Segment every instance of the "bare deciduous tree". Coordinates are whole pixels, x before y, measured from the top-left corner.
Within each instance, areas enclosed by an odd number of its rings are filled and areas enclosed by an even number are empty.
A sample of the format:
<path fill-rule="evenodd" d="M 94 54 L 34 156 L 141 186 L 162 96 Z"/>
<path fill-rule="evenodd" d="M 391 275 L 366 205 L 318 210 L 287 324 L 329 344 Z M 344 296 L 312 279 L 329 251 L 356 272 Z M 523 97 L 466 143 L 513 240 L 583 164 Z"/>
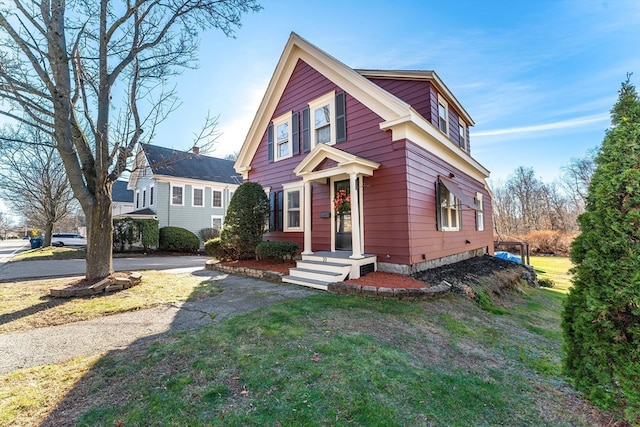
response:
<path fill-rule="evenodd" d="M 585 157 L 576 158 L 572 158 L 568 164 L 563 168 L 564 172 L 562 180 L 562 185 L 564 189 L 569 195 L 574 205 L 579 212 L 582 213 L 586 204 L 586 199 L 590 182 L 596 167 L 595 159 L 598 153 L 598 149 L 594 148 L 587 151 Z"/>
<path fill-rule="evenodd" d="M 86 216 L 88 231 L 88 240 L 86 277 L 90 279 L 104 277 L 112 272 L 112 184 L 127 167 L 136 144 L 142 140 L 144 132 L 147 142 L 153 134 L 154 124 L 174 107 L 175 94 L 164 90 L 169 78 L 185 68 L 195 66 L 199 31 L 215 28 L 230 36 L 240 24 L 241 15 L 262 8 L 253 0 L 135 0 L 121 1 L 99 0 L 13 0 L 11 7 L 0 3 L 0 114 L 52 136 L 65 168 L 70 185 Z M 116 118 L 117 125 L 112 124 L 112 115 Z"/>
<path fill-rule="evenodd" d="M 11 132 L 9 128 L 5 128 L 5 135 L 7 131 L 16 139 L 31 142 L 27 144 L 4 144 L 0 159 L 3 165 L 0 171 L 0 194 L 12 207 L 14 211 L 22 213 L 30 219 L 32 223 L 38 224 L 44 228 L 44 245 L 48 246 L 51 242 L 51 237 L 55 224 L 68 215 L 68 209 L 73 199 L 73 194 L 69 186 L 63 164 L 51 141 L 46 139 L 45 135 L 35 128 L 28 128 L 22 132 L 18 130 Z"/>

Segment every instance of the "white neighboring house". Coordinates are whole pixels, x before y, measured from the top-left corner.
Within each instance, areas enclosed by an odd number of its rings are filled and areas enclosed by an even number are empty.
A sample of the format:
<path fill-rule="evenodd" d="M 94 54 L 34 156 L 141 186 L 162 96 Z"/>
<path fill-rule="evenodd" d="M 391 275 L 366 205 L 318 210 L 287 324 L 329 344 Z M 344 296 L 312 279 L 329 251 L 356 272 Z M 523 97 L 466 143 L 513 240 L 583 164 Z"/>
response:
<path fill-rule="evenodd" d="M 197 147 L 191 153 L 148 144 L 140 144 L 136 156 L 135 170 L 130 177 L 127 188 L 133 191 L 134 211 L 121 217 L 157 217 L 159 227 L 172 226 L 188 229 L 199 237 L 201 229 L 214 228 L 221 230 L 229 202 L 234 192 L 242 182 L 242 178 L 233 168 L 234 161 L 217 158 L 199 154 Z"/>
<path fill-rule="evenodd" d="M 118 180 L 113 183 L 112 190 L 112 213 L 114 217 L 131 212 L 135 210 L 134 203 L 134 191 L 127 189 L 128 181 Z"/>

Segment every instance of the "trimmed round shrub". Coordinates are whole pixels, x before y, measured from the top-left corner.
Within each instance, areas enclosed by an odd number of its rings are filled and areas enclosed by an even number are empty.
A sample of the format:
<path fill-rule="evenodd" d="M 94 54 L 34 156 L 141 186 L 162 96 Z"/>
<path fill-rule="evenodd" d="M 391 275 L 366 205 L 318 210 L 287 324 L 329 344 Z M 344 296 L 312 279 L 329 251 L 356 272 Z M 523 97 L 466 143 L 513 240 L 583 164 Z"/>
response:
<path fill-rule="evenodd" d="M 194 233 L 186 229 L 178 227 L 168 226 L 160 228 L 159 233 L 159 245 L 162 250 L 182 252 L 197 252 L 200 246 L 200 240 Z"/>
<path fill-rule="evenodd" d="M 256 254 L 258 259 L 284 260 L 289 259 L 293 260 L 296 255 L 299 248 L 297 243 L 293 242 L 275 242 L 267 241 L 259 244 L 256 249 Z"/>

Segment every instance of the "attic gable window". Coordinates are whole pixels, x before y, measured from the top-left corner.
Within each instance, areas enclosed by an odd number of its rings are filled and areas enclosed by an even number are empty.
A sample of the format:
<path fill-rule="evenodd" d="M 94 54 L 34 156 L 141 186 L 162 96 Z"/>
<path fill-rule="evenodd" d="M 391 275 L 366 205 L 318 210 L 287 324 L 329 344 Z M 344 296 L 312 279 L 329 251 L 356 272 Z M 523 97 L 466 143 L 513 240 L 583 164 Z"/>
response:
<path fill-rule="evenodd" d="M 312 147 L 322 143 L 330 145 L 335 144 L 336 140 L 335 133 L 335 101 L 336 97 L 333 91 L 309 103 L 309 107 L 311 116 L 311 124 L 310 134 Z"/>

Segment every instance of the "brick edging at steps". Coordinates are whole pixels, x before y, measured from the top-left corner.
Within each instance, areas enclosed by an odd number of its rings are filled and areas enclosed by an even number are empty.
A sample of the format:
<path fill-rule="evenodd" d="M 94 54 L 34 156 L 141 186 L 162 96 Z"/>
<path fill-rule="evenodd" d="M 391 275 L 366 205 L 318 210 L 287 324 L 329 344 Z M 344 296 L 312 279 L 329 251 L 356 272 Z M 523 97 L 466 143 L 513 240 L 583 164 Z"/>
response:
<path fill-rule="evenodd" d="M 431 287 L 417 288 L 395 288 L 395 289 L 383 287 L 365 286 L 343 282 L 329 283 L 327 292 L 334 294 L 364 296 L 374 296 L 386 298 L 395 298 L 399 299 L 408 298 L 432 298 L 442 296 L 450 292 L 452 285 L 443 280 L 439 285 Z M 215 270 L 230 274 L 235 274 L 265 280 L 276 283 L 282 283 L 282 277 L 286 275 L 279 272 L 255 269 L 246 267 L 235 267 L 226 265 L 213 261 L 206 261 L 205 268 L 209 270 Z"/>

